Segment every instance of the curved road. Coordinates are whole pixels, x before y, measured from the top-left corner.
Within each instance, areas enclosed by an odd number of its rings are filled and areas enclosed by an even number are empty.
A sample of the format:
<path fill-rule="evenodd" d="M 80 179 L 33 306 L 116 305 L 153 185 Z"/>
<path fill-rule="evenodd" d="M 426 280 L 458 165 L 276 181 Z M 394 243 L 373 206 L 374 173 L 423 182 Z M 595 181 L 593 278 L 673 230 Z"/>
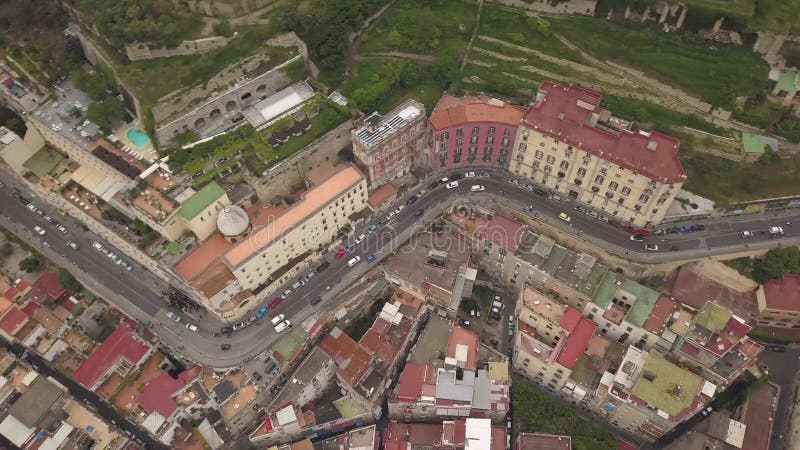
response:
<path fill-rule="evenodd" d="M 638 262 L 653 263 L 689 259 L 783 245 L 794 245 L 800 242 L 800 213 L 779 218 L 763 216 L 733 219 L 727 218 L 698 222 L 706 225 L 706 231 L 645 238 L 645 243 L 658 243 L 659 252 L 644 251 L 644 243 L 630 240 L 628 233 L 573 209 L 575 203 L 568 201 L 556 201 L 538 195 L 518 185 L 508 183 L 508 172 L 495 172 L 492 176 L 460 180 L 458 188 L 448 189 L 441 185 L 426 193 L 412 205 L 405 207 L 409 194 L 397 201 L 404 209 L 339 261 L 334 259 L 335 247 L 308 268 L 315 268 L 324 260 L 331 262 L 330 267 L 293 293 L 268 315 L 226 338 L 219 335 L 220 322 L 209 317 L 185 317 L 181 323 L 174 323 L 165 316 L 169 309 L 159 295 L 167 285 L 137 265 L 132 272 L 125 271 L 90 246 L 95 240 L 124 257 L 121 252 L 75 223 L 68 224 L 69 233 L 63 234 L 12 198 L 13 188 L 0 189 L 0 222 L 57 263 L 69 268 L 82 283 L 131 316 L 150 324 L 154 333 L 176 352 L 201 364 L 219 368 L 235 366 L 258 355 L 271 345 L 277 337 L 269 320 L 275 314 L 283 314 L 297 326 L 317 309 L 322 309 L 338 290 L 347 286 L 370 269 L 399 245 L 407 241 L 415 231 L 436 217 L 442 210 L 472 202 L 500 204 L 521 210 L 532 205 L 534 217 L 568 233 L 578 235 L 604 249 Z M 62 218 L 42 200 L 20 186 L 15 186 L 24 196 L 53 217 L 66 223 L 72 220 Z M 773 225 L 783 225 L 786 236 L 772 240 L 765 230 Z M 199 333 L 193 333 L 183 326 L 186 321 L 202 325 Z M 32 234 L 36 224 L 48 230 L 44 238 Z M 347 267 L 347 261 L 358 254 L 362 261 L 353 268 Z M 485 192 L 470 193 L 472 184 L 483 184 Z M 569 225 L 557 218 L 562 211 L 571 216 Z M 311 307 L 310 300 L 319 294 L 324 300 L 319 304 Z M 79 244 L 77 252 L 66 246 L 68 239 Z M 747 239 L 740 237 L 743 230 L 753 231 L 754 236 Z M 368 255 L 375 255 L 378 260 L 369 265 L 366 261 Z M 219 347 L 223 343 L 231 344 L 231 349 L 225 352 Z M 292 280 L 275 291 L 281 292 L 296 280 Z M 678 246 L 678 251 L 669 251 L 670 246 Z M 414 215 L 422 207 L 424 215 Z M 328 285 L 334 286 L 331 291 L 325 290 Z M 785 222 L 798 222 L 788 227 Z"/>

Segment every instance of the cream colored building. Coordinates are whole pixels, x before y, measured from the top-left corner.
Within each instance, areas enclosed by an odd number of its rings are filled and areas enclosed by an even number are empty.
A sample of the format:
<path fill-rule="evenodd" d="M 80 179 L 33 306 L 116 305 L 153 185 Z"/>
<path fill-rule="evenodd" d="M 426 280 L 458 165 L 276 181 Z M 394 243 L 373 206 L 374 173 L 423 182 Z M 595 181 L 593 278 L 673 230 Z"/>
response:
<path fill-rule="evenodd" d="M 757 324 L 765 326 L 788 328 L 800 328 L 800 275 L 787 274 L 780 280 L 772 280 L 759 287 L 756 293 L 758 311 Z"/>
<path fill-rule="evenodd" d="M 334 239 L 338 230 L 344 226 L 350 224 L 350 217 L 367 207 L 367 185 L 365 177 L 355 167 L 347 166 L 305 193 L 302 199 L 263 228 L 255 229 L 248 238 L 236 244 L 223 255 L 222 260 L 233 273 L 243 289 L 254 289 L 262 285 L 279 285 L 292 277 L 301 266 L 306 267 L 311 255 Z"/>
<path fill-rule="evenodd" d="M 0 126 L 0 157 L 18 174 L 22 175 L 28 170 L 22 165 L 44 146 L 44 140 L 40 133 L 33 127 L 29 127 L 23 138 L 13 132 L 4 126 Z"/>
<path fill-rule="evenodd" d="M 535 105 L 530 108 L 521 122 L 514 145 L 514 154 L 509 167 L 510 171 L 579 201 L 605 214 L 638 227 L 658 224 L 686 179 L 685 173 L 677 156 L 679 140 L 657 132 L 635 132 L 614 128 L 616 122 L 607 111 L 600 108 L 601 95 L 597 92 L 576 86 L 565 87 L 547 81 L 540 84 Z"/>

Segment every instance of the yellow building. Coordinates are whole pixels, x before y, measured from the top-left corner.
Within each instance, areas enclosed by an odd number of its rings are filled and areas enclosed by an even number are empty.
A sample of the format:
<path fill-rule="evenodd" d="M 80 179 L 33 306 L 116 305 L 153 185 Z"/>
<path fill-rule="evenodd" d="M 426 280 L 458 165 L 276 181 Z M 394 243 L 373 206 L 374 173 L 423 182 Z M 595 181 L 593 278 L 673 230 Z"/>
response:
<path fill-rule="evenodd" d="M 586 204 L 604 214 L 641 227 L 660 223 L 666 211 L 687 178 L 677 155 L 679 140 L 657 132 L 632 132 L 617 126 L 609 111 L 600 108 L 601 93 L 576 86 L 565 87 L 551 82 L 544 82 L 540 85 L 535 105 L 530 108 L 520 123 L 509 168 L 512 172 Z"/>
<path fill-rule="evenodd" d="M 236 244 L 223 255 L 222 260 L 233 273 L 243 289 L 253 289 L 262 285 L 278 285 L 291 278 L 301 266 L 305 267 L 312 259 L 308 257 L 334 239 L 338 230 L 349 223 L 352 216 L 367 207 L 367 190 L 366 179 L 355 167 L 347 166 L 305 193 L 302 199 L 265 226 L 252 232 L 249 237 Z"/>
<path fill-rule="evenodd" d="M 800 275 L 786 274 L 782 280 L 772 280 L 759 287 L 756 293 L 758 312 L 757 325 L 788 328 L 800 328 Z"/>

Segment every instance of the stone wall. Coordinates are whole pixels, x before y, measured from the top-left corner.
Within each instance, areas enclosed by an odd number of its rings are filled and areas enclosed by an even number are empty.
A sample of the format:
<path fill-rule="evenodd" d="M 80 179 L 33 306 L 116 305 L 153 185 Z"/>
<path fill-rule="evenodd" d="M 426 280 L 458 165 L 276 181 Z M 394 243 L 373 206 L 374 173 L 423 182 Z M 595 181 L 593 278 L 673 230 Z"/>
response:
<path fill-rule="evenodd" d="M 227 38 L 223 36 L 213 36 L 213 37 L 184 41 L 180 44 L 174 47 L 163 46 L 154 48 L 148 42 L 127 44 L 125 48 L 127 57 L 131 61 L 145 60 L 177 56 L 185 56 L 202 54 L 214 50 L 225 47 L 235 36 L 231 38 Z"/>
<path fill-rule="evenodd" d="M 487 0 L 491 3 L 501 4 L 501 5 L 521 8 L 543 13 L 556 14 L 571 14 L 594 15 L 597 0 L 576 0 L 560 1 L 554 6 L 550 0 Z"/>
<path fill-rule="evenodd" d="M 251 13 L 259 9 L 271 5 L 278 0 L 173 0 L 173 4 L 180 6 L 184 5 L 194 12 L 198 12 L 206 16 L 218 18 L 232 18 L 237 17 Z"/>
<path fill-rule="evenodd" d="M 258 178 L 253 177 L 246 171 L 242 172 L 247 176 L 249 185 L 254 186 L 259 199 L 267 204 L 277 197 L 291 197 L 299 189 L 305 189 L 305 176 L 308 171 L 326 161 L 337 161 L 338 153 L 342 148 L 350 146 L 352 142 L 350 131 L 354 126 L 352 121 L 348 120 L 322 137 L 273 168 L 265 176 Z"/>

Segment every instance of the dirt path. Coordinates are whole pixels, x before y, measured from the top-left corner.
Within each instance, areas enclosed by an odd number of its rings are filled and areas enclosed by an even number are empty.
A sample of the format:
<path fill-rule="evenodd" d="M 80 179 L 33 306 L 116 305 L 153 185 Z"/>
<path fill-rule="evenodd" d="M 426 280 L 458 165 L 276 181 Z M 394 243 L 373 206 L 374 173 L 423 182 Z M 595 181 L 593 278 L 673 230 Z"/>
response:
<path fill-rule="evenodd" d="M 364 55 L 359 54 L 353 55 L 353 60 L 358 61 L 373 59 L 396 58 L 410 59 L 428 64 L 435 63 L 436 57 L 432 55 L 418 54 L 395 51 L 391 51 L 389 52 L 380 52 L 364 54 Z"/>
<path fill-rule="evenodd" d="M 201 33 L 204 36 L 209 36 L 213 35 L 213 29 L 214 25 L 218 24 L 224 20 L 228 21 L 232 27 L 247 25 L 268 24 L 270 19 L 261 19 L 260 16 L 276 7 L 279 4 L 277 0 L 266 6 L 261 8 L 260 8 L 246 15 L 229 19 L 223 19 L 207 17 L 203 17 L 204 27 Z"/>

